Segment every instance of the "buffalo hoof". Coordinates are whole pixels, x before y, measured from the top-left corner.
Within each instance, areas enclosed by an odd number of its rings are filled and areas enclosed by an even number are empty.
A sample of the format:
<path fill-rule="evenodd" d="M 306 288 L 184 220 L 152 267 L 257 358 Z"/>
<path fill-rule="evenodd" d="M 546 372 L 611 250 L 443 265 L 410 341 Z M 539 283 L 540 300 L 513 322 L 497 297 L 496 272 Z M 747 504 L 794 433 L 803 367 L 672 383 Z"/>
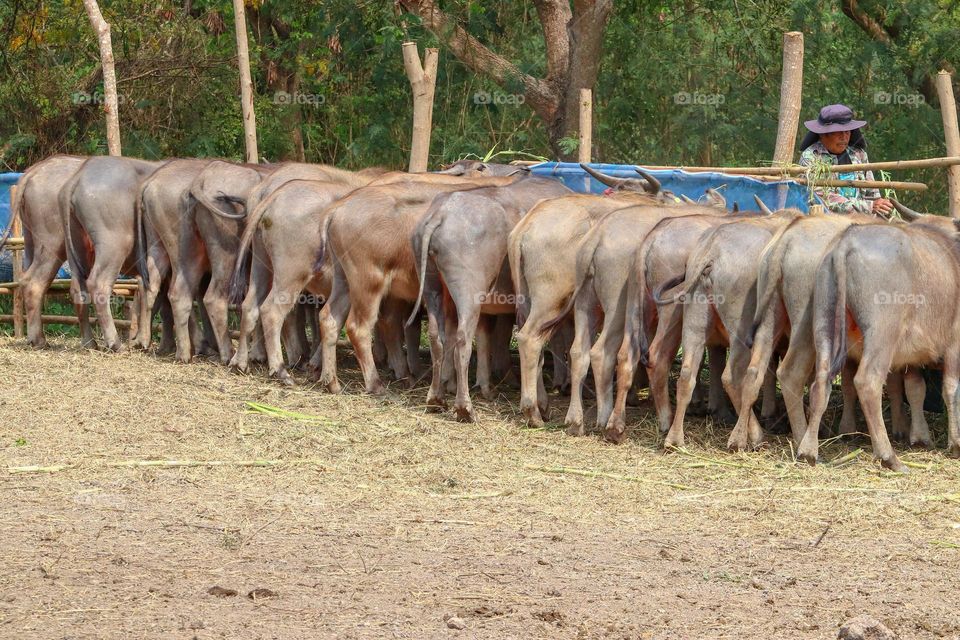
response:
<path fill-rule="evenodd" d="M 684 439 L 682 435 L 674 435 L 668 432 L 663 444 L 663 448 L 668 451 L 670 450 L 683 448 L 684 444 Z"/>
<path fill-rule="evenodd" d="M 480 391 L 481 396 L 487 401 L 491 401 L 495 399 L 497 394 L 491 386 L 487 385 L 488 386 L 481 386 Z"/>
<path fill-rule="evenodd" d="M 230 360 L 229 365 L 230 369 L 239 373 L 247 373 L 249 369 L 249 363 L 244 359 L 240 359 L 237 355 L 233 355 L 235 356 Z"/>
<path fill-rule="evenodd" d="M 374 382 L 366 387 L 366 392 L 371 395 L 376 396 L 382 396 L 386 394 L 386 387 L 379 379 Z"/>
<path fill-rule="evenodd" d="M 934 444 L 932 440 L 928 435 L 927 437 L 919 438 L 915 440 L 911 438 L 910 441 L 910 446 L 914 448 L 925 449 L 929 450 L 934 448 Z"/>
<path fill-rule="evenodd" d="M 476 416 L 472 404 L 468 402 L 465 406 L 456 406 L 455 409 L 456 418 L 458 422 L 472 423 L 476 422 Z"/>
<path fill-rule="evenodd" d="M 746 434 L 735 430 L 730 436 L 727 443 L 727 449 L 732 452 L 746 451 L 750 448 Z"/>
<path fill-rule="evenodd" d="M 566 430 L 566 434 L 572 436 L 585 436 L 585 430 L 582 421 L 578 422 L 568 423 Z"/>
<path fill-rule="evenodd" d="M 813 447 L 807 447 L 802 442 L 797 451 L 796 456 L 797 460 L 805 462 L 812 466 L 816 466 L 818 459 L 818 449 Z"/>
<path fill-rule="evenodd" d="M 274 378 L 280 383 L 286 386 L 296 386 L 294 381 L 285 368 L 281 368 L 281 369 L 269 375 Z"/>
<path fill-rule="evenodd" d="M 536 407 L 530 406 L 521 406 L 521 412 L 525 419 L 529 427 L 542 427 L 544 424 L 543 418 L 540 412 Z"/>
<path fill-rule="evenodd" d="M 625 429 L 621 426 L 608 426 L 604 431 L 604 439 L 608 442 L 615 444 L 620 444 L 625 440 L 626 436 Z"/>
<path fill-rule="evenodd" d="M 426 403 L 426 411 L 433 413 L 438 413 L 443 412 L 447 410 L 447 403 L 442 398 L 432 397 L 428 397 Z"/>
<path fill-rule="evenodd" d="M 31 347 L 38 350 L 42 350 L 47 348 L 48 344 L 45 338 L 39 338 L 41 339 L 28 340 L 27 344 Z"/>
<path fill-rule="evenodd" d="M 888 458 L 881 458 L 881 463 L 883 467 L 898 473 L 909 473 L 909 468 L 894 455 L 893 455 Z"/>
<path fill-rule="evenodd" d="M 320 384 L 326 388 L 328 392 L 334 394 L 338 394 L 341 392 L 342 388 L 338 380 L 335 378 L 325 382 L 321 378 Z"/>
<path fill-rule="evenodd" d="M 947 451 L 947 455 L 956 458 L 960 458 L 960 443 L 955 442 L 948 445 Z"/>

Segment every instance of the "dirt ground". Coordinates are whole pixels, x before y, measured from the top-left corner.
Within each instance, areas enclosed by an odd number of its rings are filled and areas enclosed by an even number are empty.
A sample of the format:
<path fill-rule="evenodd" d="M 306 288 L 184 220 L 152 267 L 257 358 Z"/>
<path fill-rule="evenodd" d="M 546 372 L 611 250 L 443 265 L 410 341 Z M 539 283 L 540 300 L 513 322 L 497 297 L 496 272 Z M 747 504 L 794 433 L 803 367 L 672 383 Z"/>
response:
<path fill-rule="evenodd" d="M 516 395 L 510 390 L 493 403 L 476 399 L 480 423 L 463 424 L 424 411 L 425 386 L 376 399 L 359 394 L 356 371 L 346 366 L 347 393 L 332 397 L 308 386 L 285 389 L 254 374 L 241 377 L 207 361 L 185 366 L 146 353 L 109 354 L 80 350 L 76 341 L 62 339 L 40 353 L 3 338 L 0 342 L 0 440 L 3 499 L 0 508 L 0 636 L 50 638 L 835 638 L 839 623 L 865 612 L 885 622 L 903 638 L 960 638 L 960 463 L 935 452 L 904 452 L 913 469 L 907 476 L 882 471 L 870 460 L 869 447 L 850 463 L 812 468 L 792 463 L 788 442 L 776 438 L 761 452 L 733 456 L 722 449 L 728 429 L 705 420 L 691 421 L 686 452 L 661 455 L 649 409 L 632 409 L 629 442 L 614 447 L 593 436 L 572 439 L 556 428 L 525 430 L 516 415 Z M 323 418 L 304 420 L 252 412 L 248 400 Z M 839 460 L 859 445 L 834 443 L 824 447 L 824 460 Z M 180 466 L 142 466 L 149 461 L 180 461 Z M 553 417 L 562 416 L 563 398 L 555 398 Z M 14 469 L 32 465 L 48 468 L 32 472 Z"/>

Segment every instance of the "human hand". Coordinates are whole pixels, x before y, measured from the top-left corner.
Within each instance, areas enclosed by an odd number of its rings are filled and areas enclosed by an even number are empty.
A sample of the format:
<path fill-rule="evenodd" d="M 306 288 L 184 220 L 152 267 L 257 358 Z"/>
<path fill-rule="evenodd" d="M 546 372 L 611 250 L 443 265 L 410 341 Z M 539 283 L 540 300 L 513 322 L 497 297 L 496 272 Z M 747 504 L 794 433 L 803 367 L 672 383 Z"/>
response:
<path fill-rule="evenodd" d="M 889 215 L 893 210 L 893 205 L 890 199 L 883 198 L 879 198 L 873 201 L 872 209 L 873 213 L 884 216 Z"/>

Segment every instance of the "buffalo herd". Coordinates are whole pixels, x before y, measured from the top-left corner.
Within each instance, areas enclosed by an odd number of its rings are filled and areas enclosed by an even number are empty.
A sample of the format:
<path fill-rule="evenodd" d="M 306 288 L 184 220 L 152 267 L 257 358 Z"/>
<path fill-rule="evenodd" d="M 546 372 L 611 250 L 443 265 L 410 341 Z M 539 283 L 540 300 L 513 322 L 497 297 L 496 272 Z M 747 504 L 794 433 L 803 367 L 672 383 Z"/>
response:
<path fill-rule="evenodd" d="M 93 304 L 105 348 L 123 349 L 110 307 L 114 283 L 121 274 L 140 279 L 138 330 L 129 342 L 141 349 L 151 348 L 153 318 L 161 317 L 158 353 L 170 353 L 183 363 L 202 353 L 244 373 L 256 361 L 281 383 L 294 384 L 287 367 L 306 367 L 323 389 L 340 392 L 336 352 L 344 328 L 369 394 L 385 391 L 378 367 L 409 384 L 429 374 L 428 409 L 445 412 L 451 392 L 456 420 L 475 421 L 468 370 L 475 359 L 475 386 L 490 399 L 497 384 L 515 380 L 510 342 L 515 338 L 519 357 L 520 412 L 527 423 L 540 426 L 548 415 L 549 397 L 544 379 L 545 351 L 552 353 L 550 383 L 571 395 L 565 422 L 570 435 L 585 434 L 584 397 L 596 400 L 596 427 L 613 443 L 626 436 L 626 406 L 637 402 L 637 389 L 648 388 L 666 448 L 683 447 L 685 413 L 703 409 L 734 425 L 727 444 L 732 451 L 756 448 L 764 439 L 763 426 L 778 414 L 777 382 L 798 458 L 815 464 L 829 393 L 838 374 L 843 397 L 840 434 L 854 433 L 859 399 L 876 457 L 889 469 L 905 471 L 888 438 L 880 403 L 887 384 L 893 436 L 915 446 L 934 446 L 923 411 L 926 388 L 921 367 L 941 368 L 948 421 L 948 453 L 960 455 L 957 384 L 960 367 L 960 258 L 956 227 L 948 217 L 920 214 L 897 203 L 897 219 L 768 208 L 758 199 L 756 211 L 728 211 L 722 197 L 711 190 L 699 202 L 674 196 L 640 168 L 634 178 L 613 177 L 582 167 L 607 188 L 603 195 L 576 193 L 554 178 L 537 176 L 521 167 L 466 160 L 435 173 L 413 174 L 375 169 L 352 171 L 308 163 L 244 164 L 215 159 L 148 161 L 124 157 L 55 155 L 27 169 L 10 204 L 23 225 L 25 268 L 21 281 L 30 345 L 44 347 L 42 297 L 66 259 L 84 348 L 97 346 L 87 313 Z M 424 369 L 419 355 L 424 321 L 431 366 Z M 231 333 L 227 320 L 231 304 L 240 312 L 239 333 Z M 697 384 L 705 354 L 710 384 Z M 673 404 L 669 382 L 679 355 Z"/>

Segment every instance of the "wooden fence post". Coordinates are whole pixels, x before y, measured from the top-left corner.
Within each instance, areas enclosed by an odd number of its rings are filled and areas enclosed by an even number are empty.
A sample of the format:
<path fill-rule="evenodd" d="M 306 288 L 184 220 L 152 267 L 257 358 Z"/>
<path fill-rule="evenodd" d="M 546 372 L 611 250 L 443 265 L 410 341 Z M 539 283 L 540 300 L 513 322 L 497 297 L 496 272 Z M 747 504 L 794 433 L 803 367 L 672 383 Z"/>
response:
<path fill-rule="evenodd" d="M 12 268 L 12 277 L 15 284 L 12 294 L 13 300 L 13 312 L 14 338 L 21 339 L 25 337 L 25 320 L 23 295 L 20 283 L 22 275 L 23 253 L 22 245 L 18 244 L 16 249 L 11 250 Z M 16 216 L 12 222 L 11 237 L 22 238 L 22 223 L 19 216 Z M 14 202 L 17 186 L 10 187 L 10 201 Z"/>
<path fill-rule="evenodd" d="M 579 92 L 579 133 L 578 162 L 589 164 L 591 160 L 592 134 L 592 89 L 581 88 Z"/>
<path fill-rule="evenodd" d="M 401 45 L 405 70 L 412 89 L 414 103 L 413 107 L 413 128 L 408 172 L 412 173 L 425 172 L 428 168 L 429 152 L 432 124 L 432 116 L 438 61 L 438 49 L 427 47 L 422 66 L 416 43 L 406 42 Z"/>
<path fill-rule="evenodd" d="M 774 166 L 792 164 L 801 109 L 803 76 L 804 41 L 802 32 L 786 32 L 783 37 L 783 62 L 777 137 L 773 158 Z M 778 197 L 777 208 L 784 208 L 789 187 L 785 185 L 778 188 Z"/>
<path fill-rule="evenodd" d="M 239 74 L 240 78 L 242 117 L 243 118 L 246 159 L 248 163 L 259 163 L 257 143 L 255 112 L 253 101 L 253 88 L 250 70 L 247 32 L 243 0 L 233 0 Z"/>
<path fill-rule="evenodd" d="M 944 129 L 945 140 L 948 156 L 960 156 L 960 130 L 958 124 L 957 107 L 952 86 L 952 78 L 949 72 L 942 70 L 938 73 L 936 82 L 937 86 Z M 960 218 L 960 166 L 952 165 L 948 169 L 949 208 L 951 217 L 955 219 Z"/>

